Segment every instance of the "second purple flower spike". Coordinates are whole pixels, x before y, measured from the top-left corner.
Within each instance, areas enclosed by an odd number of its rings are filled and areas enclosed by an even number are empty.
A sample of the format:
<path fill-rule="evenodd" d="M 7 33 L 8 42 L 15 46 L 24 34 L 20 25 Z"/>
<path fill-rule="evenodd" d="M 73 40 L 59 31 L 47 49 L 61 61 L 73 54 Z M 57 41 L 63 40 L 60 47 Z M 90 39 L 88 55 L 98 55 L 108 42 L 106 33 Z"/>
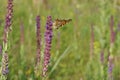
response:
<path fill-rule="evenodd" d="M 53 25 L 51 16 L 48 16 L 47 19 L 46 27 L 45 38 L 45 44 L 44 57 L 43 70 L 42 76 L 43 74 L 44 78 L 46 75 L 46 73 L 48 69 L 47 70 L 50 59 L 50 52 L 51 48 L 52 36 L 52 25 Z"/>
<path fill-rule="evenodd" d="M 40 57 L 41 53 L 40 55 L 41 47 L 41 40 L 40 27 L 40 16 L 37 16 L 36 19 L 36 33 L 37 45 L 37 49 L 36 62 L 36 66 L 39 66 L 40 62 Z"/>

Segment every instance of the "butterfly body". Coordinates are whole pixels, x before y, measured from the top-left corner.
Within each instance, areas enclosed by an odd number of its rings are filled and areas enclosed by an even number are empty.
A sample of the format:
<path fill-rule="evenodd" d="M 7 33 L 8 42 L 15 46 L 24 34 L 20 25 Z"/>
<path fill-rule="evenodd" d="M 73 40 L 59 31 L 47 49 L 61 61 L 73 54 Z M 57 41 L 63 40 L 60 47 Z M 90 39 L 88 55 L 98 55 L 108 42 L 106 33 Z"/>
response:
<path fill-rule="evenodd" d="M 62 19 L 56 19 L 53 23 L 53 28 L 57 29 L 63 26 L 71 21 L 72 21 L 72 19 L 64 20 L 66 19 L 60 20 Z"/>

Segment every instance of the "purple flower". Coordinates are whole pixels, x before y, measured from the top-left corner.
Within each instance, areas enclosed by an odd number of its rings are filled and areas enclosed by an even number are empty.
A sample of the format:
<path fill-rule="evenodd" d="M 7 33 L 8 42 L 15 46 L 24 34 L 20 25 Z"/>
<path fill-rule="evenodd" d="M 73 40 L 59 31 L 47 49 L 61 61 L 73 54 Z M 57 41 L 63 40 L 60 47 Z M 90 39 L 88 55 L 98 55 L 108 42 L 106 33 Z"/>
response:
<path fill-rule="evenodd" d="M 8 0 L 7 12 L 6 16 L 5 20 L 6 19 L 4 30 L 4 33 L 3 40 L 6 45 L 7 42 L 8 28 L 9 30 L 12 23 L 12 19 L 13 9 L 13 0 Z"/>
<path fill-rule="evenodd" d="M 37 44 L 37 48 L 36 61 L 36 65 L 35 63 L 36 67 L 39 66 L 40 62 L 40 57 L 41 53 L 40 55 L 41 47 L 41 40 L 40 27 L 40 16 L 37 16 L 36 19 L 36 34 Z"/>
<path fill-rule="evenodd" d="M 5 52 L 7 52 L 7 44 L 8 32 L 10 31 L 7 31 L 11 29 L 10 28 L 12 21 L 13 7 L 13 0 L 8 0 L 7 12 L 5 20 L 6 22 L 5 23 L 4 30 L 3 39 L 3 43 L 4 47 L 2 48 L 6 49 L 3 53 L 2 60 L 2 73 L 3 75 L 7 75 L 9 71 L 8 68 L 8 54 Z"/>
<path fill-rule="evenodd" d="M 100 54 L 100 59 L 102 65 L 104 62 L 104 51 L 103 48 Z"/>
<path fill-rule="evenodd" d="M 0 44 L 0 55 L 2 55 L 2 46 Z"/>
<path fill-rule="evenodd" d="M 111 16 L 110 21 L 110 33 L 111 37 L 110 42 L 112 45 L 115 41 L 115 34 L 116 36 L 114 29 L 113 30 L 114 25 L 114 21 L 113 16 Z"/>
<path fill-rule="evenodd" d="M 3 54 L 2 63 L 2 73 L 3 75 L 7 75 L 9 71 L 8 68 L 8 54 L 6 53 Z"/>
<path fill-rule="evenodd" d="M 11 19 L 12 21 L 13 8 L 13 0 L 8 0 L 7 12 L 6 19 L 6 25 L 9 29 L 10 27 L 12 22 Z"/>
<path fill-rule="evenodd" d="M 44 78 L 46 75 L 47 69 L 48 71 L 48 66 L 50 59 L 50 52 L 51 48 L 52 36 L 52 25 L 53 25 L 51 16 L 48 16 L 47 19 L 46 27 L 45 38 L 45 44 L 44 57 L 43 70 L 42 76 L 43 74 Z"/>
<path fill-rule="evenodd" d="M 108 76 L 109 80 L 113 80 L 113 74 L 112 76 L 113 69 L 113 65 L 114 67 L 113 62 L 113 56 L 109 56 L 108 67 Z"/>

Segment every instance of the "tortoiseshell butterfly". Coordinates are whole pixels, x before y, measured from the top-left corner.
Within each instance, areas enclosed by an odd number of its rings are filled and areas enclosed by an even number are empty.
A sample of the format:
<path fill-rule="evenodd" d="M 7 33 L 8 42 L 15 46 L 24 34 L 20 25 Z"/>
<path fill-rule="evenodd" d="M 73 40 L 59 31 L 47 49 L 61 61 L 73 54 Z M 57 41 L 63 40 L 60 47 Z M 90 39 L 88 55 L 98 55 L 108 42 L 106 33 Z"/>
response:
<path fill-rule="evenodd" d="M 60 19 L 56 19 L 53 23 L 53 28 L 57 29 L 63 26 L 71 21 L 73 20 L 71 19 L 67 19 L 69 20 L 61 19 L 63 20 Z"/>

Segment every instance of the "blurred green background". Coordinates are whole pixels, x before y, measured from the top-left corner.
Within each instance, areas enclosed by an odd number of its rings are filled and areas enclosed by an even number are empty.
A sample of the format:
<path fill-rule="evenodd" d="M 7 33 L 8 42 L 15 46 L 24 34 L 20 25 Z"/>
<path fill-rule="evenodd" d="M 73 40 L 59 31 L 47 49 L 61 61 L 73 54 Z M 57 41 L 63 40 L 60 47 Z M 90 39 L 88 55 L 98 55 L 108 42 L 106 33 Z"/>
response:
<path fill-rule="evenodd" d="M 53 30 L 53 36 L 51 54 L 51 59 L 48 72 L 49 78 L 48 80 L 103 80 L 102 75 L 101 77 L 102 72 L 101 70 L 100 55 L 101 49 L 105 48 L 105 54 L 107 54 L 109 49 L 110 37 L 110 16 L 113 15 L 114 17 L 115 22 L 114 26 L 114 30 L 117 30 L 118 24 L 119 22 L 120 24 L 120 0 L 14 0 L 14 6 L 12 30 L 9 34 L 9 38 L 8 42 L 9 42 L 8 48 L 9 60 L 9 71 L 8 80 L 35 80 L 34 69 L 35 60 L 36 54 L 36 23 L 35 19 L 37 15 L 40 15 L 41 19 L 41 24 L 42 46 L 42 55 L 44 51 L 44 36 L 46 21 L 46 17 L 51 14 L 53 21 L 58 18 L 59 19 L 72 19 L 72 22 L 71 22 L 67 24 L 63 27 L 57 30 Z M 112 54 L 114 57 L 113 65 L 114 63 L 113 74 L 114 80 L 120 80 L 120 62 L 119 64 L 120 58 L 120 42 L 119 44 L 120 38 L 120 32 L 118 32 L 116 37 L 115 42 L 114 48 Z M 2 41 L 3 31 L 5 23 L 6 8 L 7 4 L 7 0 L 0 0 L 0 43 L 2 46 Z M 94 51 L 93 58 L 94 59 L 90 60 L 90 48 L 91 28 L 90 28 L 93 23 L 94 31 Z M 20 39 L 20 29 L 21 21 L 24 26 L 24 40 L 23 44 L 21 44 Z M 41 64 L 42 66 L 42 61 Z"/>

